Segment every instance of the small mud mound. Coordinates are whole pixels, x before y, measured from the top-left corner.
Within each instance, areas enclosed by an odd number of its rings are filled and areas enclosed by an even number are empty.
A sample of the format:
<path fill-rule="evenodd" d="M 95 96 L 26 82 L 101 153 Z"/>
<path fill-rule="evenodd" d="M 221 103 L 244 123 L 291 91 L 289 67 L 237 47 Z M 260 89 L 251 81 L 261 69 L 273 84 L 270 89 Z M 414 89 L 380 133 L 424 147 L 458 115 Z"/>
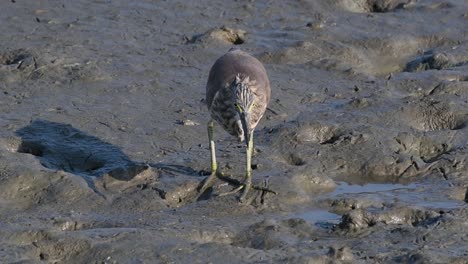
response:
<path fill-rule="evenodd" d="M 431 90 L 430 90 L 428 94 L 431 95 L 442 95 L 446 94 L 453 95 L 457 95 L 461 94 L 468 93 L 468 84 L 467 77 L 463 76 L 459 78 L 454 80 L 444 80 L 442 81 Z"/>
<path fill-rule="evenodd" d="M 420 226 L 424 227 L 432 225 L 439 221 L 443 217 L 443 213 L 426 210 L 416 209 L 405 207 L 401 208 L 394 208 L 375 213 L 372 213 L 363 209 L 359 209 L 353 210 L 343 216 L 337 230 L 348 232 L 354 232 L 374 226 L 378 224 L 393 225 L 403 225 Z"/>
<path fill-rule="evenodd" d="M 363 13 L 379 13 L 392 12 L 396 10 L 405 8 L 407 4 L 411 3 L 411 0 L 341 0 L 338 4 L 342 7 L 352 12 Z"/>
<path fill-rule="evenodd" d="M 112 170 L 95 180 L 96 188 L 103 193 L 114 195 L 118 197 L 125 196 L 125 199 L 118 199 L 115 203 L 121 205 L 137 203 L 139 208 L 156 208 L 160 206 L 175 208 L 181 207 L 196 201 L 197 191 L 200 181 L 189 172 L 190 169 L 182 166 L 162 164 L 156 164 L 152 167 L 146 164 L 134 164 Z"/>
<path fill-rule="evenodd" d="M 332 124 L 328 124 L 325 122 L 311 121 L 307 120 L 310 119 L 309 115 L 313 117 L 313 114 L 308 112 L 303 114 L 303 117 L 301 117 L 297 120 L 289 123 L 283 124 L 271 129 L 269 133 L 271 138 L 271 136 L 277 137 L 283 140 L 287 138 L 288 139 L 294 142 L 294 145 L 301 144 L 331 144 L 337 141 L 344 133 L 336 125 Z M 275 140 L 278 142 L 279 139 Z"/>
<path fill-rule="evenodd" d="M 188 176 L 179 175 L 176 177 L 168 175 L 163 175 L 159 180 L 158 184 L 152 187 L 152 189 L 157 192 L 161 199 L 165 201 L 169 207 L 180 207 L 195 201 L 194 199 L 197 194 L 197 188 L 200 183 L 196 178 Z"/>
<path fill-rule="evenodd" d="M 348 263 L 346 262 L 352 263 L 352 262 L 354 258 L 350 248 L 346 247 L 337 248 L 332 246 L 329 249 L 327 256 L 333 260 L 341 262 Z"/>
<path fill-rule="evenodd" d="M 34 56 L 29 52 L 23 49 L 17 49 L 19 50 L 14 50 L 10 52 L 2 53 L 0 53 L 0 65 L 16 65 L 16 68 L 23 68 L 28 63 L 26 62 L 31 62 L 31 60 L 34 64 Z M 26 63 L 24 66 L 22 63 Z"/>
<path fill-rule="evenodd" d="M 83 61 L 79 59 L 71 58 L 58 58 L 48 55 L 44 55 L 39 51 L 34 52 L 23 49 L 18 49 L 16 50 L 0 53 L 0 79 L 6 80 L 8 82 L 14 82 L 19 80 L 30 79 L 35 80 L 43 78 L 50 79 L 59 82 L 88 81 L 96 81 L 106 79 L 106 75 L 97 64 L 96 61 Z"/>
<path fill-rule="evenodd" d="M 400 153 L 409 153 L 417 156 L 426 163 L 430 163 L 436 160 L 442 155 L 450 151 L 452 148 L 449 143 L 444 142 L 440 142 L 431 138 L 426 136 L 418 137 L 408 133 L 401 133 L 394 139 L 401 145 Z"/>
<path fill-rule="evenodd" d="M 0 53 L 0 79 L 8 82 L 12 82 L 25 77 L 29 77 L 38 68 L 35 55 L 27 50 L 22 49 L 18 49 L 8 52 Z"/>
<path fill-rule="evenodd" d="M 290 182 L 295 186 L 294 190 L 301 194 L 309 195 L 313 195 L 322 192 L 327 192 L 331 191 L 336 188 L 336 183 L 330 178 L 317 173 L 311 173 L 310 170 L 306 168 L 290 173 L 292 175 L 288 177 Z"/>
<path fill-rule="evenodd" d="M 322 120 L 318 115 L 308 115 L 298 119 L 293 122 L 283 124 L 271 130 L 268 138 L 273 150 L 269 152 L 272 158 L 286 165 L 285 169 L 289 172 L 286 176 L 281 178 L 285 181 L 281 186 L 294 186 L 296 192 L 299 185 L 302 190 L 313 190 L 313 186 L 331 186 L 325 176 L 326 175 L 333 179 L 344 177 L 348 179 L 367 182 L 394 182 L 418 175 L 425 175 L 431 167 L 426 162 L 432 163 L 454 148 L 450 141 L 412 138 L 403 138 L 396 141 L 394 136 L 384 131 L 376 125 L 354 126 L 351 118 L 345 122 L 344 118 L 341 126 L 330 124 L 326 121 L 310 121 L 310 119 Z"/>
<path fill-rule="evenodd" d="M 410 72 L 416 72 L 435 69 L 436 70 L 440 70 L 452 67 L 454 65 L 453 60 L 449 55 L 442 53 L 428 53 L 430 54 L 425 54 L 408 63 L 403 71 Z"/>
<path fill-rule="evenodd" d="M 450 130 L 456 130 L 464 127 L 467 113 L 465 113 L 458 111 L 453 111 L 451 107 L 448 103 L 441 101 L 426 99 L 421 99 L 420 101 L 414 102 L 403 111 L 410 126 L 423 131 L 432 131 L 449 129 Z"/>
<path fill-rule="evenodd" d="M 296 154 L 294 153 L 289 153 L 291 154 L 287 155 L 285 159 L 288 164 L 295 166 L 302 166 L 306 164 L 306 161 Z"/>
<path fill-rule="evenodd" d="M 128 157 L 118 148 L 95 137 L 78 130 L 69 125 L 40 120 L 36 120 L 28 126 L 16 131 L 17 135 L 21 137 L 22 141 L 17 151 L 21 153 L 28 153 L 38 157 L 43 166 L 52 169 L 61 170 L 75 174 L 91 176 L 99 176 L 105 173 L 125 166 L 132 163 Z"/>
<path fill-rule="evenodd" d="M 203 43 L 207 42 L 218 41 L 223 42 L 229 44 L 240 45 L 244 43 L 246 38 L 246 31 L 238 29 L 233 29 L 223 26 L 223 27 L 212 29 L 202 34 L 193 36 L 192 38 L 185 40 L 189 43 L 199 43 L 199 42 Z"/>
<path fill-rule="evenodd" d="M 255 224 L 251 226 L 244 232 L 243 232 L 234 239 L 232 245 L 241 247 L 265 250 L 282 248 L 280 247 L 290 245 L 297 243 L 301 240 L 306 239 L 313 239 L 314 237 L 315 230 L 306 220 L 299 218 L 292 218 L 278 222 L 274 220 L 266 220 Z"/>
<path fill-rule="evenodd" d="M 407 4 L 412 1 L 410 0 L 367 0 L 367 7 L 369 10 L 369 12 L 375 12 L 379 13 L 390 12 L 395 11 L 393 10 L 404 8 L 406 4 Z"/>
<path fill-rule="evenodd" d="M 322 144 L 329 144 L 335 142 L 339 138 L 340 134 L 337 127 L 333 125 L 324 124 L 316 122 L 310 122 L 308 123 L 304 123 L 300 125 L 295 133 L 295 139 L 300 143 L 306 143 L 306 142 Z"/>
<path fill-rule="evenodd" d="M 68 237 L 64 238 L 52 236 L 47 239 L 39 241 L 33 243 L 37 249 L 37 261 L 54 262 L 67 262 L 66 260 L 76 259 L 77 256 L 89 251 L 92 247 L 92 244 L 89 239 L 79 239 Z"/>
<path fill-rule="evenodd" d="M 54 78 L 60 79 L 64 77 L 70 82 L 79 80 L 82 81 L 95 81 L 102 80 L 107 78 L 102 71 L 100 67 L 98 67 L 97 63 L 93 61 L 86 61 L 88 62 L 78 63 L 67 64 L 61 65 L 63 69 L 57 70 L 56 74 L 61 74 L 63 77 L 58 76 Z"/>

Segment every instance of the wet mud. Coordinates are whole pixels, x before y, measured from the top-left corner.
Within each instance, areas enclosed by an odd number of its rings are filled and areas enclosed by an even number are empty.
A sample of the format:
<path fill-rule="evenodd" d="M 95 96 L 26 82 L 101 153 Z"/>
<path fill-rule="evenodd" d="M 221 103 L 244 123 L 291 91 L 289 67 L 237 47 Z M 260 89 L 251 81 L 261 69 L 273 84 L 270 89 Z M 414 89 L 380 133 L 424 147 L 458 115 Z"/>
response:
<path fill-rule="evenodd" d="M 236 1 L 65 1 L 16 1 L 0 2 L 0 109 L 0 263 L 468 263 L 468 2 L 461 0 L 435 1 L 431 0 Z M 224 175 L 201 196 L 196 189 L 209 173 L 210 161 L 206 128 L 209 117 L 204 100 L 208 71 L 216 59 L 234 46 L 252 54 L 265 64 L 272 87 L 272 99 L 263 119 L 257 127 L 252 165 L 254 189 L 248 198 L 248 204 L 239 204 L 236 195 L 218 196 L 240 185 L 245 171 L 245 146 L 218 127 L 214 127 L 219 165 Z"/>

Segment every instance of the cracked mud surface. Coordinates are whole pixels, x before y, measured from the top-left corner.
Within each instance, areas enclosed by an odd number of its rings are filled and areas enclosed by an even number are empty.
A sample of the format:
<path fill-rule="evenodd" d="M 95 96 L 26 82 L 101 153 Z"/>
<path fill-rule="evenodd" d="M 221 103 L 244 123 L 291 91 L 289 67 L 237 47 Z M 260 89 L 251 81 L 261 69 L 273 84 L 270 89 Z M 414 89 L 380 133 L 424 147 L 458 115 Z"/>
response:
<path fill-rule="evenodd" d="M 468 5 L 464 0 L 433 1 L 394 0 L 272 1 L 205 1 L 201 3 L 182 1 L 82 1 L 53 0 L 49 1 L 2 1 L 0 17 L 0 109 L 0 263 L 390 263 L 467 263 L 468 253 Z M 250 205 L 239 205 L 235 195 L 219 197 L 215 195 L 230 190 L 243 178 L 245 147 L 218 127 L 215 131 L 219 166 L 230 181 L 218 180 L 213 188 L 197 199 L 197 186 L 209 173 L 210 165 L 206 128 L 208 113 L 204 101 L 207 75 L 213 61 L 234 46 L 251 53 L 265 64 L 272 86 L 272 97 L 268 110 L 256 130 L 253 163 L 253 181 L 256 186 L 275 190 L 277 195 L 259 190 L 251 192 Z"/>

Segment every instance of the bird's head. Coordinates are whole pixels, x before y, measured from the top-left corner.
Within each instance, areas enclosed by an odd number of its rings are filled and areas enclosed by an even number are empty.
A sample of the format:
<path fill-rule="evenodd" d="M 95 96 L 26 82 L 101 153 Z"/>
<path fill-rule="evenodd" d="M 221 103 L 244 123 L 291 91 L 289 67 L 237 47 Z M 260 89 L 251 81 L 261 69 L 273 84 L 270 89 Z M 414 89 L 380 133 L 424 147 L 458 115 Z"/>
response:
<path fill-rule="evenodd" d="M 233 92 L 234 100 L 234 106 L 239 115 L 244 137 L 246 144 L 248 144 L 250 139 L 250 134 L 253 129 L 251 126 L 251 114 L 254 107 L 255 95 L 252 91 L 251 86 L 256 84 L 255 82 L 250 80 L 248 76 L 238 74 L 233 82 L 232 81 L 231 87 Z"/>

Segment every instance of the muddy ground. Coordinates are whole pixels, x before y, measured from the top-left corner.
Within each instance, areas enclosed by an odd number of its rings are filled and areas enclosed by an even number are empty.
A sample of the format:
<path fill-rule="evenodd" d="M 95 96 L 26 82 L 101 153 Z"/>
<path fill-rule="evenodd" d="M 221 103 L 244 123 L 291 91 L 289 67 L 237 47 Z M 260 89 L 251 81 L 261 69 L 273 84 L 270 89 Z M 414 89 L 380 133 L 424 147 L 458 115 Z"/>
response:
<path fill-rule="evenodd" d="M 468 263 L 468 2 L 463 0 L 210 1 L 38 0 L 4 0 L 0 4 L 0 263 L 430 263 Z M 204 101 L 205 86 L 209 69 L 215 60 L 234 46 L 251 53 L 265 64 L 272 84 L 272 101 L 256 131 L 253 164 L 254 183 L 277 191 L 277 195 L 259 191 L 251 192 L 250 205 L 239 205 L 236 195 L 220 197 L 215 194 L 236 187 L 222 180 L 198 200 L 194 199 L 197 186 L 206 176 L 210 166 L 206 127 L 209 117 Z M 220 166 L 227 177 L 243 180 L 245 147 L 217 126 L 215 133 Z"/>

